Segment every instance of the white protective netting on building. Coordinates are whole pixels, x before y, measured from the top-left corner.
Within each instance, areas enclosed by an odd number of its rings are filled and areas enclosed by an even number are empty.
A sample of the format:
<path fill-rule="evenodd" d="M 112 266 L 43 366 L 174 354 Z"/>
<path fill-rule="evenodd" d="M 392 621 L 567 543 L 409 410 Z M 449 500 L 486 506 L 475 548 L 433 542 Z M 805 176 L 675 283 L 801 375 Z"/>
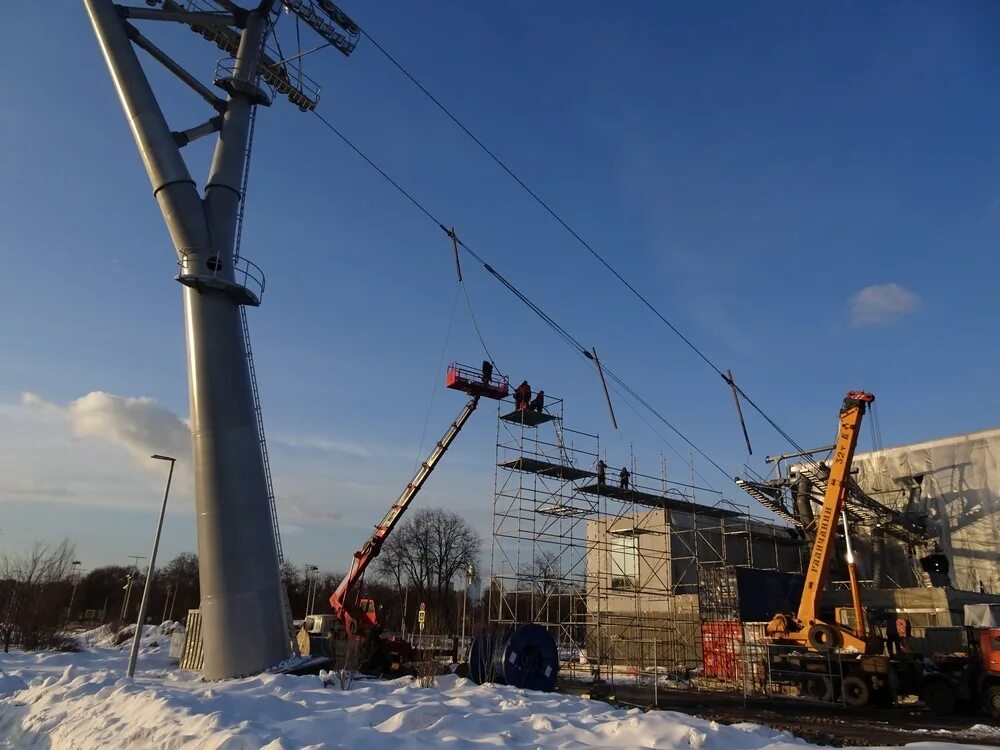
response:
<path fill-rule="evenodd" d="M 928 528 L 939 534 L 941 549 L 951 560 L 951 583 L 957 589 L 1000 593 L 1000 429 L 983 431 L 856 455 L 857 479 L 863 489 L 884 504 L 905 512 L 911 499 L 910 488 L 919 482 L 914 504 L 908 510 L 926 513 L 929 521 Z"/>

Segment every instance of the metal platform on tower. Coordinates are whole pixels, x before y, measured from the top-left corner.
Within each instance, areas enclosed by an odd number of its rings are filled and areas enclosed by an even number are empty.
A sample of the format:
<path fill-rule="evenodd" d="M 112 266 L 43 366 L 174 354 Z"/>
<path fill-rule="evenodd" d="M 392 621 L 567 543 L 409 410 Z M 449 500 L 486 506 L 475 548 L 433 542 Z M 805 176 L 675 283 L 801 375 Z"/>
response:
<path fill-rule="evenodd" d="M 505 398 L 509 392 L 509 382 L 507 376 L 494 375 L 491 368 L 487 372 L 470 366 L 462 365 L 456 362 L 451 364 L 448 368 L 446 376 L 446 387 L 464 392 L 470 395 L 476 395 L 498 400 Z"/>
<path fill-rule="evenodd" d="M 175 279 L 184 285 L 203 291 L 213 291 L 222 292 L 240 305 L 256 307 L 260 306 L 265 286 L 265 277 L 260 267 L 245 258 L 236 258 L 228 268 L 213 256 L 204 261 L 191 256 L 186 256 L 178 262 L 180 270 Z"/>
<path fill-rule="evenodd" d="M 577 487 L 577 491 L 593 495 L 598 495 L 653 508 L 659 508 L 681 512 L 721 518 L 739 518 L 744 515 L 733 510 L 698 504 L 688 500 L 682 500 L 670 497 L 612 485 L 596 483 Z"/>

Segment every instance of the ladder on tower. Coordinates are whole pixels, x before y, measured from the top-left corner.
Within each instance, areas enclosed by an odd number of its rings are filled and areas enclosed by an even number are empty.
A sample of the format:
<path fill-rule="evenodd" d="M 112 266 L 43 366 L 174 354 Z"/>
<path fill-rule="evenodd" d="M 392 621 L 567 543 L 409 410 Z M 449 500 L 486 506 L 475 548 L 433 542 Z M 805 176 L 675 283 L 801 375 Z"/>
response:
<path fill-rule="evenodd" d="M 258 385 L 255 370 L 254 359 L 250 339 L 248 321 L 245 307 L 240 305 L 240 312 L 253 398 L 259 446 L 264 470 L 266 489 L 269 505 L 280 576 L 284 564 L 284 560 L 271 471 L 264 429 Z M 281 582 L 280 587 L 286 625 L 293 654 L 299 655 L 295 627 L 286 586 Z"/>

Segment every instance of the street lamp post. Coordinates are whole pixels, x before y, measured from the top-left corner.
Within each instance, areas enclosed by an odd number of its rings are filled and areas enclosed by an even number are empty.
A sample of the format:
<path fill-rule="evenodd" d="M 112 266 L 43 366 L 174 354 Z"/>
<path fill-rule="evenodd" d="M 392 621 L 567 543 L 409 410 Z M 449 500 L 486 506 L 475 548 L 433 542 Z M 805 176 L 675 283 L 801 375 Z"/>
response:
<path fill-rule="evenodd" d="M 80 576 L 80 567 L 82 563 L 80 560 L 74 560 L 71 564 L 73 583 L 70 600 L 67 610 L 66 619 L 67 623 L 70 621 L 72 609 Z"/>
<path fill-rule="evenodd" d="M 462 622 L 461 629 L 462 642 L 464 647 L 466 631 L 466 611 L 468 596 L 468 591 L 471 586 L 475 574 L 475 570 L 472 564 L 469 564 L 466 569 L 467 579 L 467 584 L 464 591 L 463 600 Z"/>
<path fill-rule="evenodd" d="M 307 587 L 306 610 L 304 617 L 313 613 L 315 603 L 314 601 L 317 584 L 317 573 L 319 569 L 317 565 L 307 564 L 305 567 L 307 579 Z"/>
<path fill-rule="evenodd" d="M 134 674 L 140 643 L 143 624 L 146 614 L 156 558 L 174 466 L 176 459 L 174 458 L 157 454 L 150 458 L 171 462 L 165 491 L 154 539 L 135 631 L 127 669 L 127 675 L 130 679 Z"/>
<path fill-rule="evenodd" d="M 147 559 L 143 556 L 134 555 L 129 557 L 133 562 L 126 579 L 126 585 L 121 588 L 126 591 L 121 614 L 120 621 L 125 622 L 128 618 L 129 606 L 131 599 L 131 595 L 133 586 L 139 573 L 138 566 L 139 559 Z"/>

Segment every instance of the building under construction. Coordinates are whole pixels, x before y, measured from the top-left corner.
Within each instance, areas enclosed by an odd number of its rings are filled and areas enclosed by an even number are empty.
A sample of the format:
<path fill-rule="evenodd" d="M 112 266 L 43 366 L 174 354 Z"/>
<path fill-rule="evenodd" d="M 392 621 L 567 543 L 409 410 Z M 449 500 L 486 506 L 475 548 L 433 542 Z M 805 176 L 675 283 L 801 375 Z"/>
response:
<path fill-rule="evenodd" d="M 562 400 L 549 398 L 545 410 L 513 409 L 509 401 L 501 402 L 498 422 L 489 619 L 500 623 L 535 622 L 551 629 L 565 655 L 583 650 L 584 672 L 597 671 L 609 678 L 663 671 L 688 675 L 706 668 L 706 651 L 735 653 L 745 634 L 711 624 L 715 619 L 740 620 L 737 571 L 752 571 L 752 579 L 741 573 L 742 586 L 759 589 L 748 602 L 794 596 L 794 574 L 801 571 L 805 553 L 800 530 L 751 515 L 714 490 L 671 479 L 662 468 L 659 477 L 641 473 L 630 458 L 627 483 L 622 482 L 619 465 L 602 473 L 597 464 L 603 456 L 598 436 L 565 427 Z M 716 666 L 704 670 L 710 676 L 734 678 L 733 669 Z"/>
<path fill-rule="evenodd" d="M 700 686 L 768 690 L 759 667 L 765 624 L 775 613 L 793 611 L 800 596 L 804 566 L 808 559 L 813 509 L 822 503 L 828 469 L 816 452 L 775 457 L 777 480 L 737 480 L 738 485 L 781 520 L 757 517 L 714 490 L 670 477 L 661 465 L 659 476 L 642 473 L 629 457 L 627 485 L 620 480 L 620 464 L 601 470 L 598 463 L 604 457 L 598 436 L 565 426 L 562 400 L 549 398 L 544 410 L 514 409 L 509 401 L 499 403 L 489 602 L 491 621 L 508 624 L 529 621 L 545 626 L 555 635 L 564 657 L 564 669 L 576 669 L 580 677 L 600 676 L 609 680 L 675 677 Z M 997 448 L 1000 430 L 857 456 L 846 504 L 868 607 L 908 617 L 919 640 L 922 627 L 961 625 L 964 604 L 996 600 L 989 592 L 997 585 Z M 829 606 L 850 603 L 843 549 L 834 555 L 826 601 Z"/>

